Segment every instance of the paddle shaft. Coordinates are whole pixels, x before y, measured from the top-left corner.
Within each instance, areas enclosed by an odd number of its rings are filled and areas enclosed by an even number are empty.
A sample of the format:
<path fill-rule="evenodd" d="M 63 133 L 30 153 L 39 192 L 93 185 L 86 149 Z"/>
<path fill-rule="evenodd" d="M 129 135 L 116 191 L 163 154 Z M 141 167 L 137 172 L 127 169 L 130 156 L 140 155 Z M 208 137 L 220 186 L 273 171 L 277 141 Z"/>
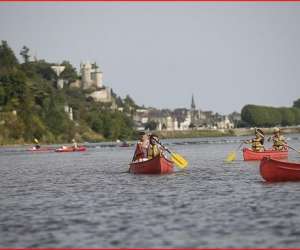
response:
<path fill-rule="evenodd" d="M 242 141 L 236 150 L 237 152 L 240 148 L 244 143 L 244 141 Z"/>
<path fill-rule="evenodd" d="M 154 138 L 152 138 L 155 142 L 161 146 L 164 150 L 171 154 L 172 154 L 172 152 L 158 141 Z"/>
<path fill-rule="evenodd" d="M 292 147 L 286 144 L 282 143 L 280 144 L 283 146 L 285 146 L 297 152 L 298 153 L 300 153 L 299 151 Z"/>
<path fill-rule="evenodd" d="M 292 147 L 288 145 L 284 145 L 291 149 L 299 153 L 300 153 L 299 151 Z"/>

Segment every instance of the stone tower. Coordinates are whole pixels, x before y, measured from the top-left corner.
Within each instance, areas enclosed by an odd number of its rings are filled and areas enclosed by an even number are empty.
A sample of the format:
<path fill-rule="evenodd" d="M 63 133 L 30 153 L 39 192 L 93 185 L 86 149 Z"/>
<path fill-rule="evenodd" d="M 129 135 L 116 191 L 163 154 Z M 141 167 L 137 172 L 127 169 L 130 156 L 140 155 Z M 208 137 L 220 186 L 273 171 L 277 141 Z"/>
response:
<path fill-rule="evenodd" d="M 91 64 L 87 62 L 88 63 L 81 64 L 80 66 L 81 70 L 82 84 L 83 89 L 87 89 L 91 87 L 92 83 L 91 73 L 92 69 L 92 65 Z"/>
<path fill-rule="evenodd" d="M 191 124 L 193 124 L 195 126 L 197 122 L 198 118 L 198 112 L 196 111 L 196 107 L 194 99 L 194 97 L 192 94 L 191 107 L 189 114 L 190 113 Z"/>
<path fill-rule="evenodd" d="M 195 104 L 194 97 L 192 94 L 191 107 L 191 111 L 195 111 L 196 107 Z"/>
<path fill-rule="evenodd" d="M 103 73 L 102 73 L 97 65 L 95 65 L 93 70 L 92 68 L 92 74 L 93 86 L 97 88 L 103 88 Z"/>

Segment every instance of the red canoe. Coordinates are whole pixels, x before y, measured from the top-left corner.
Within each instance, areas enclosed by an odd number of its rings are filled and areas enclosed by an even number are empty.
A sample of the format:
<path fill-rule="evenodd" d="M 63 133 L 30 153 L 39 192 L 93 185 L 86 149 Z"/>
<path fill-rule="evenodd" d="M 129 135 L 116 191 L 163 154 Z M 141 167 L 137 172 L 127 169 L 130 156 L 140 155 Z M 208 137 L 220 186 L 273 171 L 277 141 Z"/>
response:
<path fill-rule="evenodd" d="M 79 147 L 75 149 L 76 148 L 70 147 L 63 147 L 61 148 L 55 149 L 55 152 L 75 152 L 86 151 L 86 148 L 84 147 Z"/>
<path fill-rule="evenodd" d="M 262 152 L 255 152 L 250 149 L 246 148 L 244 148 L 243 151 L 243 156 L 245 161 L 257 160 L 261 160 L 265 157 L 269 157 L 273 159 L 283 159 L 288 157 L 288 152 L 287 150 L 283 151 L 270 150 L 266 150 Z"/>
<path fill-rule="evenodd" d="M 297 163 L 285 162 L 272 159 L 266 157 L 261 161 L 260 166 L 260 173 L 263 178 L 264 179 L 269 182 L 273 182 L 292 181 L 300 181 L 300 163 Z"/>
<path fill-rule="evenodd" d="M 145 161 L 141 162 L 131 163 L 130 165 L 129 172 L 135 174 L 165 174 L 172 173 L 173 171 L 173 162 L 166 159 L 166 158 L 158 156 L 150 160 Z"/>

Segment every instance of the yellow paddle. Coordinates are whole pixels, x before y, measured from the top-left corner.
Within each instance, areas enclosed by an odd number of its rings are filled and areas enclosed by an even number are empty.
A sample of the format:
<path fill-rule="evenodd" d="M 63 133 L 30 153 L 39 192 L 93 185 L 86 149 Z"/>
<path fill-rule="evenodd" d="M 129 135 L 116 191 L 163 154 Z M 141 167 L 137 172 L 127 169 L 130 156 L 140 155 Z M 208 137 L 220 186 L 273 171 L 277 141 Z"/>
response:
<path fill-rule="evenodd" d="M 169 153 L 170 153 L 171 157 L 171 159 L 176 165 L 177 166 L 181 169 L 185 169 L 188 165 L 188 161 L 185 159 L 184 158 L 184 157 L 177 153 L 172 152 L 158 141 L 154 138 L 153 138 L 156 143 L 160 145 L 163 149 Z"/>
<path fill-rule="evenodd" d="M 244 141 L 242 141 L 238 148 L 234 151 L 231 151 L 227 156 L 225 161 L 228 162 L 235 161 L 236 159 L 236 151 L 238 151 L 242 145 L 243 145 Z"/>
<path fill-rule="evenodd" d="M 227 156 L 225 161 L 228 162 L 235 161 L 236 159 L 236 152 L 235 151 L 231 151 Z"/>
<path fill-rule="evenodd" d="M 171 158 L 174 163 L 180 168 L 183 169 L 187 167 L 188 163 L 186 159 L 185 159 L 180 155 L 176 153 L 171 153 L 167 150 L 165 150 L 171 154 Z"/>

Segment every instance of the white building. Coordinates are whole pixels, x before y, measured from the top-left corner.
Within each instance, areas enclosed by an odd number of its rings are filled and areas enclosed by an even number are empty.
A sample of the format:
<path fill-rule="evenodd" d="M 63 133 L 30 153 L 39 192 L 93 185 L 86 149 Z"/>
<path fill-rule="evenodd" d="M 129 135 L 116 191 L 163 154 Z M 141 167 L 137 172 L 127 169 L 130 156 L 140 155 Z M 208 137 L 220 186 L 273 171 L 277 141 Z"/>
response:
<path fill-rule="evenodd" d="M 97 63 L 92 64 L 88 62 L 84 63 L 81 63 L 80 66 L 81 80 L 78 80 L 70 84 L 70 87 L 75 88 L 81 88 L 84 90 L 90 90 L 93 92 L 86 94 L 87 99 L 88 98 L 92 98 L 94 101 L 99 102 L 112 102 L 111 90 L 112 89 L 103 85 L 103 74 L 99 68 L 96 64 Z"/>
<path fill-rule="evenodd" d="M 228 116 L 225 116 L 224 119 L 223 119 L 220 121 L 216 123 L 217 128 L 220 129 L 230 129 L 234 128 L 234 123 L 229 120 Z"/>
<path fill-rule="evenodd" d="M 96 89 L 103 88 L 103 74 L 100 70 L 98 66 L 95 64 L 91 64 L 88 62 L 86 63 L 81 63 L 80 68 L 82 85 L 83 89 L 87 89 L 96 88 Z"/>
<path fill-rule="evenodd" d="M 67 114 L 69 118 L 69 119 L 73 121 L 73 111 L 72 107 L 68 106 L 70 105 L 65 105 L 64 108 L 64 110 Z"/>

